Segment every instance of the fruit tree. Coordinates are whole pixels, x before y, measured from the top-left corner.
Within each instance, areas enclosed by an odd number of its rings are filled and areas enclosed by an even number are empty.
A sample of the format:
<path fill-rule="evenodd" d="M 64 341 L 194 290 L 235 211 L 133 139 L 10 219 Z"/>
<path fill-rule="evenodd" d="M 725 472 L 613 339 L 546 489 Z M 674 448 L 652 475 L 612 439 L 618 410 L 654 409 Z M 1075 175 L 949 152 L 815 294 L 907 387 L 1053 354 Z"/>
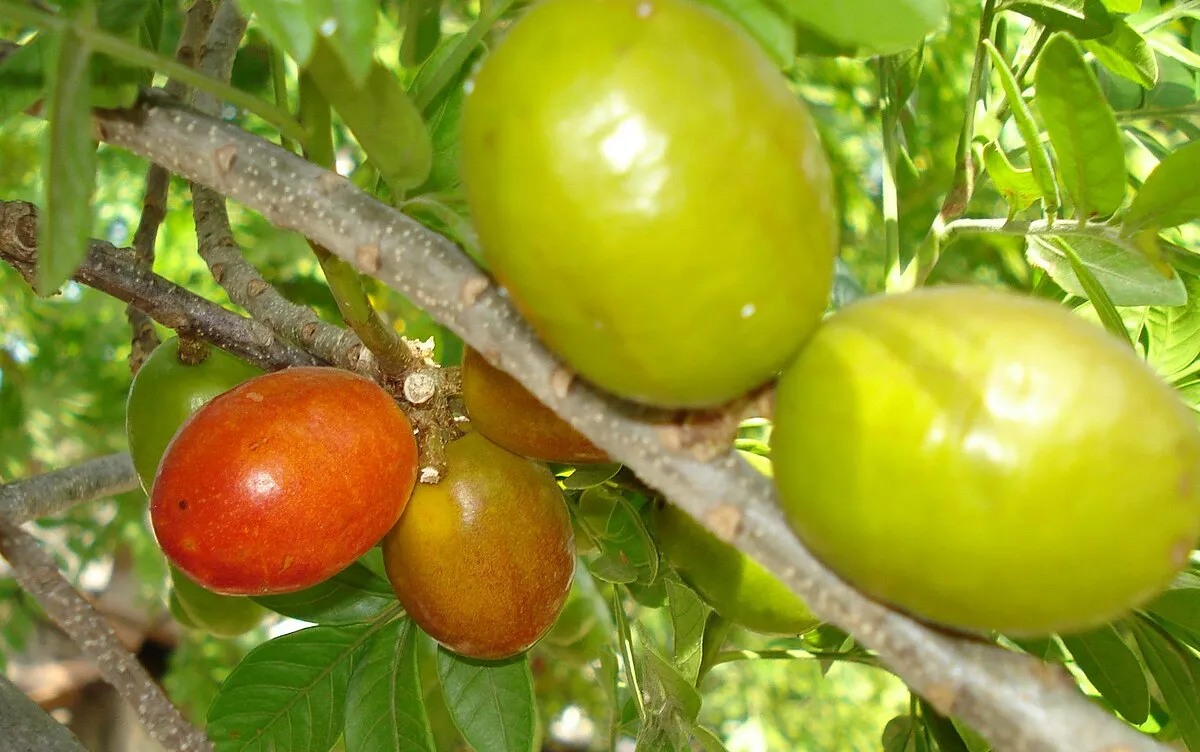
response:
<path fill-rule="evenodd" d="M 140 749 L 242 751 L 808 750 L 1107 752 L 1200 749 L 1200 7 L 1196 0 L 479 0 L 67 0 L 0 0 L 0 750 Z"/>

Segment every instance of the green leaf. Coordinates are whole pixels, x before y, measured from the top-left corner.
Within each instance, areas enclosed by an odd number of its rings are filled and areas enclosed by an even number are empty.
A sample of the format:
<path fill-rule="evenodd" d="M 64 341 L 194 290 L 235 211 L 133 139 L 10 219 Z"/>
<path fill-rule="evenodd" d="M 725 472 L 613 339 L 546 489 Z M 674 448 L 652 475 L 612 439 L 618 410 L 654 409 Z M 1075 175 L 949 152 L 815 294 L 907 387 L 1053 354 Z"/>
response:
<path fill-rule="evenodd" d="M 49 124 L 45 131 L 43 151 L 45 186 L 44 210 L 39 225 L 36 291 L 44 297 L 55 293 L 73 274 L 87 254 L 93 219 L 93 195 L 96 179 L 96 144 L 92 139 L 90 104 L 91 86 L 89 67 L 91 47 L 71 29 L 54 37 L 47 58 L 55 61 L 46 96 L 46 118 Z M 86 2 L 80 14 L 94 12 Z"/>
<path fill-rule="evenodd" d="M 1115 115 L 1106 101 L 1094 75 L 1084 60 L 1078 44 L 1066 34 L 1056 34 L 1047 42 L 1038 60 L 1035 99 L 1059 164 L 1061 179 L 1074 205 L 1077 218 L 1087 219 L 1114 214 L 1123 204 L 1126 179 L 1124 146 Z"/>
<path fill-rule="evenodd" d="M 443 648 L 438 649 L 438 671 L 447 705 L 456 725 L 475 752 L 533 752 L 536 738 L 537 715 L 532 676 L 526 655 L 500 662 L 482 662 L 461 657 Z"/>
<path fill-rule="evenodd" d="M 1127 236 L 1146 228 L 1158 229 L 1172 227 L 1190 222 L 1200 217 L 1200 192 L 1197 188 L 1197 176 L 1200 172 L 1200 140 L 1194 140 L 1174 151 L 1157 165 L 1147 178 L 1132 202 L 1122 221 L 1122 233 Z"/>
<path fill-rule="evenodd" d="M 697 682 L 699 669 L 702 661 L 705 626 L 711 610 L 695 592 L 674 575 L 664 578 L 670 606 L 673 630 L 673 646 L 675 663 L 681 674 L 694 686 Z"/>
<path fill-rule="evenodd" d="M 885 726 L 881 736 L 883 752 L 918 752 L 918 741 L 921 737 L 919 725 L 913 717 L 909 715 L 893 717 Z"/>
<path fill-rule="evenodd" d="M 774 6 L 762 0 L 701 0 L 706 4 L 721 12 L 739 24 L 751 35 L 778 66 L 785 67 L 794 60 L 796 52 L 796 28 L 794 24 L 779 13 Z"/>
<path fill-rule="evenodd" d="M 350 84 L 359 89 L 363 89 L 374 64 L 375 34 L 379 3 L 375 0 L 337 0 L 330 3 L 330 12 L 324 16 L 323 23 L 332 17 L 336 22 L 335 32 L 327 39 L 338 54 L 350 75 Z M 325 5 L 324 0 L 319 5 Z"/>
<path fill-rule="evenodd" d="M 1193 644 L 1200 644 L 1200 583 L 1193 578 L 1177 576 L 1171 586 L 1145 605 L 1141 609 L 1170 626 L 1182 631 Z"/>
<path fill-rule="evenodd" d="M 1113 22 L 1102 0 L 1017 0 L 1001 4 L 1001 9 L 1017 12 L 1042 24 L 1052 31 L 1066 31 L 1081 40 L 1102 37 L 1112 32 Z"/>
<path fill-rule="evenodd" d="M 1006 155 L 995 142 L 989 142 L 983 149 L 984 164 L 990 178 L 1008 205 L 1008 214 L 1010 218 L 1032 206 L 1043 194 L 1031 169 L 1018 169 L 1013 166 Z"/>
<path fill-rule="evenodd" d="M 1061 636 L 1065 645 L 1074 658 L 1077 665 L 1106 700 L 1127 720 L 1135 724 L 1144 723 L 1148 717 L 1150 697 L 1146 677 L 1138 658 L 1112 625 L 1107 625 L 1085 633 Z"/>
<path fill-rule="evenodd" d="M 1116 309 L 1108 293 L 1084 263 L 1077 252 L 1062 237 L 1052 237 L 1049 242 L 1064 254 L 1069 262 L 1073 273 L 1089 301 L 1093 306 L 1106 330 L 1133 347 L 1133 341 L 1121 315 Z"/>
<path fill-rule="evenodd" d="M 35 104 L 42 96 L 45 83 L 44 63 L 54 64 L 52 58 L 43 59 L 56 47 L 53 37 L 41 34 L 6 57 L 0 63 L 0 123 L 24 111 Z"/>
<path fill-rule="evenodd" d="M 638 513 L 622 494 L 605 485 L 590 487 L 581 494 L 578 504 L 578 517 L 592 534 L 602 554 L 599 572 L 594 561 L 588 566 L 596 576 L 610 582 L 631 582 L 624 577 L 633 572 L 636 582 L 652 583 L 658 575 L 659 555 L 652 538 Z M 619 580 L 609 579 L 609 576 L 620 576 Z"/>
<path fill-rule="evenodd" d="M 1048 153 L 1041 141 L 1040 134 L 1029 107 L 1021 95 L 1021 89 L 1007 63 L 999 51 L 989 39 L 983 42 L 990 55 L 993 69 L 999 79 L 1014 120 L 1027 149 L 1033 175 L 1041 189 L 1044 213 L 1052 218 L 1057 215 L 1060 202 L 1058 187 Z"/>
<path fill-rule="evenodd" d="M 368 637 L 376 631 L 372 625 L 363 624 L 350 627 L 315 626 L 291 633 L 262 644 L 250 652 L 225 680 L 208 711 L 207 731 L 218 752 L 267 752 L 283 749 L 293 752 L 327 752 L 343 731 L 346 692 L 357 654 Z"/>
<path fill-rule="evenodd" d="M 670 711 L 677 712 L 682 719 L 693 724 L 698 717 L 702 704 L 702 699 L 696 687 L 669 661 L 660 655 L 646 640 L 642 640 L 642 649 L 637 653 L 642 667 L 643 691 L 647 697 L 647 705 L 656 708 L 670 707 Z"/>
<path fill-rule="evenodd" d="M 699 744 L 701 752 L 729 752 L 722 741 L 714 732 L 703 726 L 695 725 L 692 730 L 692 735 L 695 740 Z"/>
<path fill-rule="evenodd" d="M 1123 306 L 1157 305 L 1162 306 L 1177 306 L 1187 303 L 1187 291 L 1178 273 L 1167 277 L 1146 257 L 1134 250 L 1097 237 L 1081 235 L 1059 236 L 1032 236 L 1027 239 L 1026 255 L 1030 263 L 1045 270 L 1058 285 L 1071 294 L 1090 298 L 1062 245 L 1066 242 L 1106 292 L 1114 305 Z"/>
<path fill-rule="evenodd" d="M 390 623 L 370 639 L 348 683 L 346 708 L 345 739 L 347 752 L 384 752 L 389 749 L 398 752 L 434 752 L 435 748 L 430 723 L 425 708 L 417 658 L 417 629 L 409 619 L 399 619 Z"/>
<path fill-rule="evenodd" d="M 287 53 L 301 66 L 307 65 L 313 52 L 317 29 L 331 14 L 322 12 L 329 10 L 329 0 L 294 0 L 290 2 L 279 2 L 275 0 L 236 0 L 239 8 L 246 15 L 253 14 L 255 20 L 269 41 Z"/>
<path fill-rule="evenodd" d="M 438 46 L 441 35 L 441 0 L 408 0 L 405 12 L 405 31 L 400 51 L 400 63 L 406 67 L 416 67 L 426 60 Z"/>
<path fill-rule="evenodd" d="M 1147 89 L 1153 88 L 1158 81 L 1158 69 L 1157 58 L 1143 36 L 1121 19 L 1114 19 L 1114 30 L 1104 37 L 1084 41 L 1083 45 L 1108 70 Z"/>
<path fill-rule="evenodd" d="M 834 3 L 823 0 L 781 0 L 780 5 L 799 23 L 838 44 L 870 50 L 878 54 L 893 54 L 917 47 L 926 36 L 941 27 L 946 21 L 948 8 L 946 0 L 893 0 L 883 3 L 872 0 L 844 0 Z"/>
<path fill-rule="evenodd" d="M 969 751 L 970 752 L 991 752 L 991 745 L 979 734 L 975 730 L 956 719 L 951 718 L 951 721 Z"/>
<path fill-rule="evenodd" d="M 571 474 L 562 480 L 563 487 L 568 490 L 581 490 L 600 485 L 612 479 L 622 468 L 621 463 L 598 463 L 576 467 Z"/>
<path fill-rule="evenodd" d="M 341 117 L 386 181 L 394 196 L 400 196 L 426 179 L 432 163 L 432 141 L 420 113 L 409 99 L 398 79 L 380 63 L 373 61 L 365 84 L 360 89 L 353 86 L 342 63 L 327 44 L 318 41 L 306 70 L 332 107 Z"/>
<path fill-rule="evenodd" d="M 1103 0 L 1105 5 L 1110 12 L 1128 14 L 1136 13 L 1142 8 L 1142 0 Z"/>
<path fill-rule="evenodd" d="M 969 752 L 969 748 L 957 728 L 950 719 L 938 713 L 936 709 L 924 699 L 919 699 L 918 704 L 921 710 L 921 717 L 923 724 L 936 743 L 936 747 L 939 752 Z"/>
<path fill-rule="evenodd" d="M 307 589 L 287 594 L 252 597 L 257 603 L 279 614 L 317 624 L 336 625 L 370 621 L 397 602 L 395 595 L 389 584 L 360 563 L 354 563 L 329 579 Z"/>
<path fill-rule="evenodd" d="M 1193 364 L 1200 355 L 1200 278 L 1189 275 L 1183 278 L 1188 294 L 1187 304 L 1179 306 L 1154 306 L 1149 309 L 1146 322 L 1149 333 L 1148 362 L 1165 378 L 1170 378 Z"/>
<path fill-rule="evenodd" d="M 1151 675 L 1159 689 L 1164 703 L 1183 741 L 1189 749 L 1200 749 L 1200 661 L 1186 649 L 1180 647 L 1156 626 L 1144 618 L 1139 618 L 1135 625 L 1134 634 Z"/>

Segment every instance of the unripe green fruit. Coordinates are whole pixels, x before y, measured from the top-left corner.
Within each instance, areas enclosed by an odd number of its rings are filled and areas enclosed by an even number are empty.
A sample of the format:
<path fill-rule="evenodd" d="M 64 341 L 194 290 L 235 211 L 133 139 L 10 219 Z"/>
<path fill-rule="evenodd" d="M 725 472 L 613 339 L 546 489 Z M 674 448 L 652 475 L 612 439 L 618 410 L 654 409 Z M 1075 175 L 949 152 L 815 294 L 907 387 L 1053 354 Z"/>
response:
<path fill-rule="evenodd" d="M 194 582 L 176 568 L 171 565 L 171 607 L 181 612 L 184 618 L 180 620 L 184 625 L 220 637 L 235 637 L 256 628 L 268 611 L 247 597 L 222 595 L 209 591 Z"/>
<path fill-rule="evenodd" d="M 1081 631 L 1119 617 L 1159 592 L 1185 562 L 1200 533 L 1200 434 L 1194 414 L 1125 343 L 1059 305 L 1012 292 L 969 287 L 941 287 L 862 300 L 829 317 L 778 382 L 771 442 L 776 481 L 786 517 L 815 556 L 864 592 L 927 620 L 965 630 L 995 630 L 1019 637 Z"/>
<path fill-rule="evenodd" d="M 793 357 L 826 309 L 831 289 L 836 239 L 830 170 L 808 110 L 756 42 L 726 17 L 692 0 L 543 0 L 531 6 L 484 61 L 464 102 L 461 161 L 465 190 L 485 262 L 542 341 L 586 380 L 629 400 L 670 408 L 707 407 L 727 402 L 772 379 Z"/>

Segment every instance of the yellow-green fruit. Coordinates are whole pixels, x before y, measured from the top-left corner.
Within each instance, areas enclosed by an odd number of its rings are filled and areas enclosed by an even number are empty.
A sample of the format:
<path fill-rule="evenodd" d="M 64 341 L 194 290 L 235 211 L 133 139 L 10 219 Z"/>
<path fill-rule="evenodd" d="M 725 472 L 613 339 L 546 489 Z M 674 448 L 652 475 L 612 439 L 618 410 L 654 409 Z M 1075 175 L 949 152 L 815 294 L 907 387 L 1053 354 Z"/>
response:
<path fill-rule="evenodd" d="M 235 637 L 257 627 L 268 611 L 247 597 L 221 595 L 210 591 L 195 583 L 171 565 L 171 586 L 170 603 L 174 615 L 177 608 L 186 618 L 175 617 L 184 625 L 220 637 Z"/>
<path fill-rule="evenodd" d="M 797 634 L 807 631 L 820 623 L 800 598 L 760 564 L 731 545 L 720 540 L 686 513 L 672 504 L 664 503 L 651 510 L 654 531 L 660 550 L 679 575 L 724 619 L 747 629 L 766 634 Z M 741 453 L 758 469 L 763 469 L 758 461 L 750 459 L 750 453 Z M 767 460 L 757 455 L 751 455 L 759 460 Z"/>
<path fill-rule="evenodd" d="M 754 40 L 726 17 L 692 0 L 544 0 L 530 7 L 483 62 L 464 102 L 461 163 L 467 198 L 487 266 L 540 338 L 584 378 L 623 398 L 664 407 L 702 407 L 724 403 L 771 379 L 793 356 L 819 320 L 830 297 L 836 240 L 830 169 L 808 110 Z"/>
<path fill-rule="evenodd" d="M 1118 617 L 1163 589 L 1186 560 L 1200 533 L 1200 434 L 1194 414 L 1126 344 L 1059 305 L 1012 292 L 955 286 L 870 298 L 840 311 L 824 323 L 778 383 L 771 443 L 776 482 L 785 513 L 796 532 L 818 558 L 864 592 L 928 620 L 966 630 L 998 630 L 1018 637 L 1080 631 Z"/>

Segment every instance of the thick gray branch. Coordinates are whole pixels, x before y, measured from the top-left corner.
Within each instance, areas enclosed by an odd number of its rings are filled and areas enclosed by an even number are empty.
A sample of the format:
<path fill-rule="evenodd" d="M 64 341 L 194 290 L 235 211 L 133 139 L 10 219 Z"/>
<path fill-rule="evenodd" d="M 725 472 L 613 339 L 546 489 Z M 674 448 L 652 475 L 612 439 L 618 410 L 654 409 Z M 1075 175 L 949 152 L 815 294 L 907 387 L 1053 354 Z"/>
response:
<path fill-rule="evenodd" d="M 0 517 L 0 553 L 9 563 L 19 584 L 36 599 L 48 615 L 80 648 L 84 655 L 95 662 L 105 680 L 115 688 L 131 707 L 147 732 L 166 749 L 187 752 L 213 750 L 212 744 L 203 733 L 187 722 L 140 663 L 122 644 L 107 622 L 63 576 L 55 559 L 41 548 L 35 538 L 7 519 Z"/>
<path fill-rule="evenodd" d="M 85 748 L 69 730 L 44 711 L 17 687 L 10 682 L 0 672 L 0 736 L 5 752 L 85 752 Z"/>
<path fill-rule="evenodd" d="M 128 452 L 121 452 L 90 460 L 68 468 L 0 485 L 0 515 L 17 524 L 61 512 L 77 503 L 136 490 L 140 485 Z"/>
<path fill-rule="evenodd" d="M 660 428 L 630 417 L 621 405 L 577 381 L 572 385 L 565 370 L 542 346 L 485 275 L 453 243 L 362 192 L 343 179 L 234 126 L 170 106 L 150 104 L 134 112 L 104 114 L 97 119 L 102 138 L 245 204 L 277 225 L 301 233 L 399 291 L 480 351 L 496 354 L 501 366 L 582 432 L 689 513 L 763 563 L 809 603 L 817 615 L 847 630 L 943 713 L 956 715 L 979 731 L 999 749 L 1020 752 L 1099 752 L 1125 746 L 1131 752 L 1166 749 L 1088 701 L 1063 671 L 1023 655 L 949 636 L 872 602 L 820 565 L 797 540 L 779 513 L 773 484 L 730 452 L 708 463 L 666 448 Z"/>

